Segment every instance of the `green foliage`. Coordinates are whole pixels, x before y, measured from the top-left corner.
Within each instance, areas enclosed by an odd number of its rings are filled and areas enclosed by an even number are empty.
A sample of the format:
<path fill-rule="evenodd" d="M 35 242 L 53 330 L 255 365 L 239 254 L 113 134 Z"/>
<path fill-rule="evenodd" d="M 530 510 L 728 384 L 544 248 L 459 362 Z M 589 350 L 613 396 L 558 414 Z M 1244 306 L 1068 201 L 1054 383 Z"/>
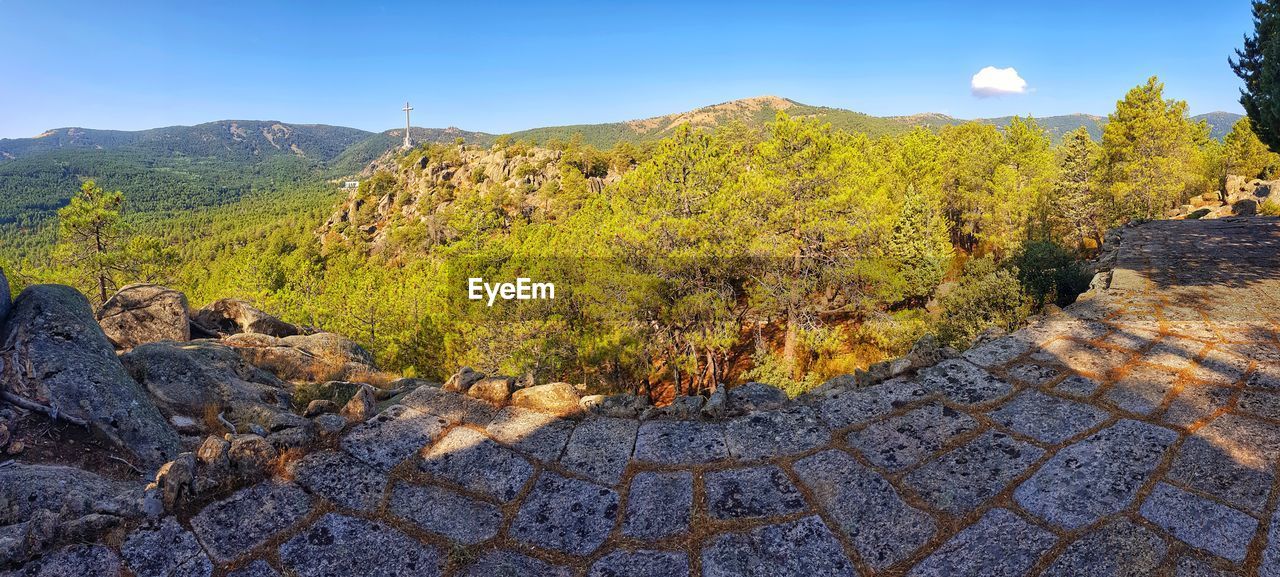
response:
<path fill-rule="evenodd" d="M 967 347 L 979 333 L 991 327 L 1013 330 L 1031 313 L 1031 302 L 1022 292 L 1017 271 L 999 267 L 988 256 L 966 263 L 965 270 L 956 286 L 941 301 L 942 311 L 939 326 L 939 337 L 945 342 L 962 349 Z"/>
<path fill-rule="evenodd" d="M 898 265 L 902 278 L 904 299 L 918 305 L 928 300 L 941 282 L 950 266 L 953 254 L 948 223 L 941 211 L 940 199 L 929 197 L 912 186 L 907 189 L 899 215 L 890 240 L 888 257 Z"/>
<path fill-rule="evenodd" d="M 1050 241 L 1033 241 L 1025 244 L 1010 261 L 1010 265 L 1017 271 L 1017 277 L 1024 291 L 1033 301 L 1036 308 L 1042 307 L 1051 301 L 1059 306 L 1065 306 L 1074 301 L 1076 296 L 1088 289 L 1091 278 L 1082 268 L 1078 259 L 1060 245 Z"/>
<path fill-rule="evenodd" d="M 1152 219 L 1161 217 L 1166 210 L 1180 203 L 1191 194 L 1197 194 L 1205 189 L 1199 145 L 1208 140 L 1207 128 L 1203 123 L 1195 124 L 1187 119 L 1187 102 L 1163 99 L 1163 85 L 1153 76 L 1143 85 L 1130 90 L 1124 99 L 1120 101 L 1105 127 L 1102 144 L 1103 158 L 1102 175 L 1122 215 L 1133 218 Z"/>
<path fill-rule="evenodd" d="M 1272 152 L 1258 137 L 1254 131 L 1250 118 L 1246 117 L 1238 121 L 1222 142 L 1225 174 L 1238 175 L 1250 178 L 1265 178 L 1274 173 L 1280 163 L 1280 156 Z"/>
<path fill-rule="evenodd" d="M 1230 62 L 1234 72 L 1244 81 L 1245 86 L 1241 93 L 1240 102 L 1254 124 L 1261 139 L 1272 149 L 1280 149 L 1280 4 L 1274 0 L 1258 0 L 1253 2 L 1254 35 L 1245 37 L 1243 47 L 1236 50 L 1236 58 Z"/>
<path fill-rule="evenodd" d="M 288 321 L 349 335 L 374 352 L 383 368 L 438 381 L 462 364 L 491 372 L 584 383 L 595 390 L 645 390 L 663 382 L 683 394 L 746 378 L 770 382 L 797 394 L 830 377 L 903 353 L 925 332 L 937 330 L 951 343 L 964 344 L 990 325 L 1013 329 L 1038 303 L 1065 302 L 1080 288 L 1070 246 L 1083 245 L 1132 214 L 1132 197 L 1113 192 L 1139 190 L 1147 151 L 1133 145 L 1141 135 L 1175 133 L 1190 146 L 1158 149 L 1186 154 L 1184 192 L 1207 178 L 1214 144 L 1174 113 L 1159 95 L 1139 94 L 1112 115 L 1123 129 L 1101 148 L 1079 129 L 1055 149 L 1050 132 L 1030 118 L 899 130 L 873 138 L 829 121 L 768 111 L 768 118 L 732 119 L 713 130 L 687 125 L 663 128 L 661 141 L 623 140 L 606 153 L 592 146 L 591 136 L 566 134 L 544 150 L 512 137 L 493 143 L 506 168 L 479 179 L 475 147 L 427 143 L 398 155 L 362 183 L 351 199 L 348 221 L 323 226 L 343 192 L 316 179 L 332 165 L 303 163 L 295 181 L 265 186 L 254 176 L 246 192 L 187 211 L 139 210 L 129 190 L 118 222 L 135 233 L 116 244 L 119 260 L 150 263 L 112 272 L 112 284 L 155 279 L 185 291 L 196 308 L 223 296 L 246 298 Z M 66 261 L 43 267 L 55 230 L 34 219 L 23 249 L 6 244 L 3 255 L 14 284 L 70 278 Z M 525 277 L 556 282 L 557 299 L 488 307 L 465 298 L 466 279 L 477 276 L 497 281 Z M 971 259 L 958 280 L 947 276 L 956 254 Z M 430 178 L 444 168 L 459 178 Z M 923 308 L 938 293 L 937 311 Z"/>

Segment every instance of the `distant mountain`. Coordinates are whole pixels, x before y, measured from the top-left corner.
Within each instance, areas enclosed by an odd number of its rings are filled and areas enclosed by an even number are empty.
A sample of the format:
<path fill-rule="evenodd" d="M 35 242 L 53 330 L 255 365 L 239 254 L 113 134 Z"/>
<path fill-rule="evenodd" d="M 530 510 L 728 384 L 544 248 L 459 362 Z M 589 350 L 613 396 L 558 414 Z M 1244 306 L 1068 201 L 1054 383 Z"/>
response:
<path fill-rule="evenodd" d="M 98 130 L 79 128 L 62 128 L 48 131 L 34 138 L 0 139 L 0 161 L 16 159 L 42 153 L 67 150 L 128 150 L 163 156 L 212 157 L 230 159 L 262 158 L 279 155 L 290 155 L 322 162 L 333 158 L 350 146 L 374 134 L 363 130 L 338 126 L 289 124 L 273 121 L 225 120 L 190 126 L 176 126 L 137 131 Z"/>
<path fill-rule="evenodd" d="M 1204 120 L 1210 126 L 1210 137 L 1217 139 L 1222 139 L 1230 132 L 1235 123 L 1241 119 L 1243 115 L 1227 112 L 1218 111 L 1195 116 L 1191 118 L 1196 121 Z"/>
<path fill-rule="evenodd" d="M 931 114 L 899 117 L 878 117 L 842 109 L 812 106 L 776 96 L 763 96 L 737 100 L 699 108 L 689 111 L 644 119 L 610 123 L 545 127 L 510 133 L 514 139 L 544 143 L 554 139 L 565 141 L 580 133 L 583 142 L 601 148 L 609 148 L 621 141 L 634 143 L 658 140 L 667 136 L 678 126 L 687 123 L 695 127 L 715 127 L 738 121 L 757 129 L 775 118 L 777 111 L 784 111 L 793 116 L 819 117 L 837 128 L 853 132 L 862 132 L 875 136 L 905 132 L 916 126 L 937 127 L 958 122 L 948 116 Z"/>
<path fill-rule="evenodd" d="M 107 188 L 124 190 L 132 211 L 163 213 L 231 203 L 253 192 L 312 185 L 360 171 L 403 141 L 403 128 L 376 133 L 341 126 L 294 124 L 272 121 L 225 120 L 190 126 L 175 126 L 137 131 L 59 128 L 32 138 L 0 139 L 0 225 L 38 226 L 63 204 L 83 179 L 92 178 Z M 599 124 L 543 127 L 512 133 L 511 137 L 543 143 L 556 139 L 566 141 L 580 133 L 584 142 L 605 150 L 620 142 L 642 143 L 665 138 L 680 124 L 709 128 L 737 121 L 754 128 L 763 128 L 780 110 L 794 116 L 819 118 L 839 129 L 875 136 L 901 134 L 919 126 L 935 129 L 965 121 L 942 114 L 930 113 L 906 116 L 878 117 L 843 109 L 808 105 L 774 95 L 730 101 L 683 112 L 638 120 Z M 1056 141 L 1082 125 L 1099 139 L 1105 117 L 1076 114 L 1036 119 Z M 489 145 L 497 135 L 451 128 L 415 128 L 411 129 L 414 142 L 452 142 L 460 138 L 469 144 Z M 1207 121 L 1215 138 L 1222 138 L 1241 115 L 1217 112 L 1195 117 Z M 1011 117 L 978 120 L 1000 126 L 1007 125 Z"/>
<path fill-rule="evenodd" d="M 663 138 L 684 122 L 696 127 L 714 127 L 737 121 L 757 129 L 772 120 L 778 111 L 784 111 L 793 116 L 817 117 L 839 129 L 876 136 L 901 134 L 917 127 L 938 128 L 968 121 L 935 112 L 904 116 L 879 117 L 839 108 L 814 106 L 775 96 L 761 96 L 732 101 L 678 113 L 638 120 L 608 123 L 542 127 L 510 133 L 513 138 L 543 143 L 553 139 L 565 141 L 580 133 L 583 142 L 601 148 L 609 148 L 619 142 L 639 143 Z M 1086 113 L 1035 118 L 1036 122 L 1048 132 L 1056 144 L 1066 135 L 1083 125 L 1094 139 L 1100 139 L 1106 117 Z M 1212 128 L 1212 137 L 1221 139 L 1241 115 L 1224 112 L 1216 112 L 1194 117 L 1195 120 L 1206 119 Z M 1013 116 L 976 120 L 1002 127 L 1007 126 Z"/>

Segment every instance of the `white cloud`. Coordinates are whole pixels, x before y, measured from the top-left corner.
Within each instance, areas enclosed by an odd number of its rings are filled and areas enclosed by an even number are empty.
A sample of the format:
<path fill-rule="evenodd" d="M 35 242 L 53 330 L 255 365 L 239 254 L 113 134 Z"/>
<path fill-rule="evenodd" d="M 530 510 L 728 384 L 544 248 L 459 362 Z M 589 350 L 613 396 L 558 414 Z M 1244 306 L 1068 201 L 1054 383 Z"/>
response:
<path fill-rule="evenodd" d="M 982 98 L 1014 94 L 1024 94 L 1027 89 L 1027 84 L 1014 68 L 997 68 L 989 66 L 982 69 L 972 77 L 971 86 L 973 95 Z"/>

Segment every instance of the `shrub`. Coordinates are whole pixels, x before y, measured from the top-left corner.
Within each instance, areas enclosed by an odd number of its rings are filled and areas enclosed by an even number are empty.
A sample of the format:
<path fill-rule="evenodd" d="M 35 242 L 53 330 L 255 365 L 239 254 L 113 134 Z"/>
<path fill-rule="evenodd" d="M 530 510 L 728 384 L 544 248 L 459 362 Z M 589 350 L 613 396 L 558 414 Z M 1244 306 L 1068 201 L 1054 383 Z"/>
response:
<path fill-rule="evenodd" d="M 1065 306 L 1073 302 L 1078 295 L 1089 287 L 1090 277 L 1082 268 L 1079 261 L 1065 248 L 1051 241 L 1035 241 L 1026 243 L 1020 251 L 1011 259 L 1011 263 L 1017 270 L 1016 276 L 1026 294 L 1031 297 L 1037 310 L 1049 302 L 1054 302 L 1059 306 Z"/>
<path fill-rule="evenodd" d="M 941 316 L 939 326 L 939 335 L 945 343 L 965 349 L 980 332 L 992 327 L 1000 327 L 1006 330 L 1013 330 L 1024 321 L 1031 311 L 1031 302 L 1023 292 L 1017 269 L 999 269 L 989 257 L 969 261 L 956 287 L 941 300 Z"/>
<path fill-rule="evenodd" d="M 1259 215 L 1276 217 L 1280 215 L 1280 203 L 1273 199 L 1267 199 L 1259 206 L 1258 211 Z"/>

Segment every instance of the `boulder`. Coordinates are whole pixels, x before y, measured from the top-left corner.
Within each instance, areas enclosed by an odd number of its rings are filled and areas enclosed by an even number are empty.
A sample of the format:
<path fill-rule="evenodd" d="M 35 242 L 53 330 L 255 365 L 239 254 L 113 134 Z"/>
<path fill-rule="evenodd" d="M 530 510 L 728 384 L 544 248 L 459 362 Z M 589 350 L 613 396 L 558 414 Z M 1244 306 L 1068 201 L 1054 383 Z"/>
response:
<path fill-rule="evenodd" d="M 494 376 L 481 379 L 469 387 L 466 394 L 470 396 L 500 407 L 506 404 L 510 398 L 514 389 L 515 379 L 511 377 Z"/>
<path fill-rule="evenodd" d="M 334 401 L 327 399 L 316 399 L 309 402 L 303 413 L 303 417 L 311 418 L 328 413 L 337 413 L 339 408 Z"/>
<path fill-rule="evenodd" d="M 327 413 L 320 415 L 313 419 L 314 426 L 320 435 L 326 437 L 334 435 L 342 431 L 347 425 L 346 419 L 336 414 Z"/>
<path fill-rule="evenodd" d="M 523 388 L 514 392 L 511 397 L 511 405 L 560 416 L 569 416 L 577 414 L 580 410 L 579 405 L 579 394 L 573 385 L 560 382 Z"/>
<path fill-rule="evenodd" d="M 339 414 L 349 422 L 362 422 L 366 420 L 374 414 L 376 407 L 376 399 L 373 392 L 373 388 L 367 385 L 362 385 L 345 405 L 344 405 Z"/>
<path fill-rule="evenodd" d="M 726 413 L 727 396 L 726 387 L 723 383 L 718 383 L 701 409 L 702 416 L 712 419 L 718 419 L 724 417 Z"/>
<path fill-rule="evenodd" d="M 677 396 L 669 405 L 662 407 L 651 407 L 642 413 L 641 418 L 645 420 L 667 418 L 685 420 L 698 417 L 707 401 L 707 397 L 697 395 L 695 396 Z"/>
<path fill-rule="evenodd" d="M 281 338 L 258 334 L 242 333 L 225 338 L 222 342 L 237 349 L 244 358 L 254 365 L 270 372 L 282 380 L 293 381 L 318 382 L 334 380 L 356 380 L 377 372 L 372 356 L 355 342 L 335 333 L 318 333 L 311 335 L 297 335 Z"/>
<path fill-rule="evenodd" d="M 291 393 L 288 385 L 270 373 L 248 363 L 232 348 L 215 341 L 202 340 L 183 343 L 166 342 L 141 344 L 119 358 L 131 376 L 144 386 L 164 414 L 192 417 L 207 433 L 211 414 L 223 413 L 225 419 L 240 426 L 252 423 L 270 426 L 282 412 L 291 416 Z"/>
<path fill-rule="evenodd" d="M 238 334 L 242 333 L 261 334 L 276 337 L 285 337 L 299 334 L 301 331 L 295 326 L 280 320 L 258 309 L 247 301 L 238 299 L 220 299 L 194 313 L 192 320 L 206 329 L 226 334 Z"/>
<path fill-rule="evenodd" d="M 254 434 L 231 435 L 227 456 L 232 471 L 245 478 L 258 478 L 264 475 L 274 463 L 278 457 L 278 453 L 274 446 L 261 436 Z"/>
<path fill-rule="evenodd" d="M 472 385 L 485 378 L 485 374 L 475 371 L 470 367 L 462 367 L 458 372 L 453 375 L 443 384 L 442 389 L 449 392 L 466 393 Z"/>
<path fill-rule="evenodd" d="M 0 337 L 0 377 L 8 394 L 45 409 L 48 414 L 86 424 L 135 456 L 146 467 L 155 468 L 176 456 L 179 451 L 179 438 L 141 386 L 132 379 L 118 360 L 114 349 L 98 324 L 87 299 L 73 288 L 59 285 L 36 285 L 26 289 L 14 303 Z"/>
<path fill-rule="evenodd" d="M 97 314 L 98 321 L 107 337 L 119 349 L 130 349 L 141 344 L 163 341 L 173 341 L 182 342 L 190 340 L 191 334 L 187 299 L 181 292 L 154 284 L 134 284 L 122 288 L 107 300 Z"/>
<path fill-rule="evenodd" d="M 215 472 L 221 472 L 227 470 L 230 464 L 229 458 L 230 442 L 221 436 L 209 435 L 197 449 L 196 456 L 200 463 L 206 468 Z"/>
<path fill-rule="evenodd" d="M 177 459 L 163 465 L 159 469 L 152 484 L 148 486 L 148 490 L 159 490 L 165 511 L 172 511 L 179 503 L 192 496 L 192 483 L 195 479 L 197 462 L 195 454 L 187 452 L 179 455 Z"/>
<path fill-rule="evenodd" d="M 5 318 L 11 307 L 11 290 L 3 269 L 0 269 L 0 327 L 3 327 Z"/>

